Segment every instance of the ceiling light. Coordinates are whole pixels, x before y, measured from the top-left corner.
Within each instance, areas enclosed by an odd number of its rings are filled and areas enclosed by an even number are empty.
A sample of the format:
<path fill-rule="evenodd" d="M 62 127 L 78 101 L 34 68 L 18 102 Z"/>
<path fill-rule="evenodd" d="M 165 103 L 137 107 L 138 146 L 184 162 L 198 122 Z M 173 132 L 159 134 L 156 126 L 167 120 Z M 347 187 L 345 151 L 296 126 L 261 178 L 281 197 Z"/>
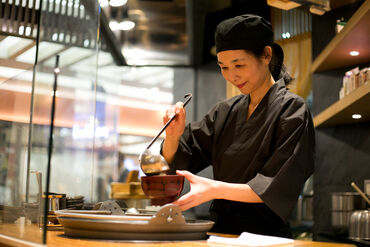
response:
<path fill-rule="evenodd" d="M 109 5 L 109 1 L 107 0 L 101 0 L 99 1 L 101 8 L 103 8 Z"/>
<path fill-rule="evenodd" d="M 133 29 L 135 27 L 135 23 L 134 22 L 129 20 L 126 20 L 119 23 L 119 29 L 125 31 L 127 31 Z"/>
<path fill-rule="evenodd" d="M 120 26 L 118 22 L 116 21 L 110 21 L 109 24 L 109 26 L 112 31 L 116 31 L 119 30 Z"/>
<path fill-rule="evenodd" d="M 111 5 L 109 6 L 116 7 L 117 7 L 125 5 L 127 2 L 127 0 L 110 0 L 109 4 Z"/>
<path fill-rule="evenodd" d="M 351 51 L 349 54 L 352 56 L 358 56 L 359 54 L 359 52 L 357 51 Z"/>
<path fill-rule="evenodd" d="M 358 119 L 362 118 L 361 114 L 353 114 L 352 117 L 354 119 Z"/>

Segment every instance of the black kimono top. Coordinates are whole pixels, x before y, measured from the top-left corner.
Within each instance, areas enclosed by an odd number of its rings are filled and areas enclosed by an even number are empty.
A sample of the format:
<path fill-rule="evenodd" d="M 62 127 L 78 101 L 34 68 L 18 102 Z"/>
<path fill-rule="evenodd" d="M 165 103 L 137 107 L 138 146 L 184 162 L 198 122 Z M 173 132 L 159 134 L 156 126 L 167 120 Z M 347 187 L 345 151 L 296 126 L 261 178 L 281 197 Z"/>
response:
<path fill-rule="evenodd" d="M 284 82 L 282 78 L 270 88 L 248 120 L 247 116 L 250 99 L 249 95 L 239 95 L 216 104 L 201 121 L 188 124 L 180 140 L 179 146 L 173 161 L 170 165 L 172 174 L 177 170 L 186 170 L 196 173 L 211 165 L 213 166 L 214 178 L 216 180 L 233 183 L 246 183 L 257 193 L 264 203 L 252 204 L 247 213 L 255 216 L 271 213 L 266 211 L 270 210 L 285 222 L 293 209 L 304 184 L 314 171 L 314 155 L 315 137 L 313 124 L 311 115 L 303 99 L 287 90 Z M 231 207 L 236 204 L 249 204 L 222 200 L 215 200 L 214 205 L 230 202 Z"/>

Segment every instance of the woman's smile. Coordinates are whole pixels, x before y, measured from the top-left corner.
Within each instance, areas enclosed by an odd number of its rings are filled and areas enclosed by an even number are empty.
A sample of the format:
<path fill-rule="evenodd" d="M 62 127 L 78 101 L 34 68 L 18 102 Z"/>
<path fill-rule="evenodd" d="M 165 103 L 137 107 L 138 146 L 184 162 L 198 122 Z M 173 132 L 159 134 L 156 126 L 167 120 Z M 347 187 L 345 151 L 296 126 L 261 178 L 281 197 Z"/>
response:
<path fill-rule="evenodd" d="M 236 85 L 239 89 L 243 88 L 246 84 L 246 82 L 243 83 L 238 85 Z"/>

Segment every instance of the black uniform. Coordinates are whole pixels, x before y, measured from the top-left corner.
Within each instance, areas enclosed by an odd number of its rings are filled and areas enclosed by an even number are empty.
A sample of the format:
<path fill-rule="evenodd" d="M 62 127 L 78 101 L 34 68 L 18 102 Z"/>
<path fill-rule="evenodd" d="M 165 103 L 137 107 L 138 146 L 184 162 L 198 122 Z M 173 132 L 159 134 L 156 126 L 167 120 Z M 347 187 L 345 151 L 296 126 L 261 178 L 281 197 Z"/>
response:
<path fill-rule="evenodd" d="M 314 155 L 315 137 L 313 124 L 311 115 L 303 99 L 287 90 L 284 82 L 281 78 L 270 88 L 248 120 L 247 116 L 250 99 L 249 95 L 240 95 L 221 102 L 214 106 L 200 122 L 195 122 L 187 125 L 181 138 L 179 146 L 173 161 L 170 165 L 172 174 L 177 170 L 186 170 L 196 173 L 212 164 L 215 180 L 233 183 L 246 183 L 257 193 L 264 203 L 246 203 L 224 200 L 214 200 L 210 211 L 216 226 L 211 231 L 224 233 L 239 234 L 244 231 L 261 234 L 290 237 L 290 231 L 287 219 L 295 205 L 304 183 L 312 174 L 314 170 Z"/>

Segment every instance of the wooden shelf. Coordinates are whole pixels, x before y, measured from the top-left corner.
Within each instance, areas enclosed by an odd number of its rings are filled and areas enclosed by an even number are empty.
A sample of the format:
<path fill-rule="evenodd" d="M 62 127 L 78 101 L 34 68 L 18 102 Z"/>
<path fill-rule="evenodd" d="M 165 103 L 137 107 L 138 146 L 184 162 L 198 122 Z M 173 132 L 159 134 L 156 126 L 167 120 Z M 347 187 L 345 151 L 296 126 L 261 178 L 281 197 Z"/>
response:
<path fill-rule="evenodd" d="M 342 99 L 333 104 L 329 107 L 316 116 L 314 118 L 314 127 L 338 126 L 337 125 L 351 124 L 370 121 L 370 82 L 356 89 Z M 361 114 L 363 118 L 357 119 L 353 119 L 351 114 Z"/>
<path fill-rule="evenodd" d="M 370 59 L 370 51 L 369 47 L 370 41 L 370 0 L 366 0 L 351 18 L 344 27 L 331 41 L 317 57 L 313 62 L 311 68 L 311 72 L 318 72 L 350 66 L 356 64 L 368 63 Z M 360 55 L 353 57 L 348 54 L 353 50 L 359 51 Z"/>

